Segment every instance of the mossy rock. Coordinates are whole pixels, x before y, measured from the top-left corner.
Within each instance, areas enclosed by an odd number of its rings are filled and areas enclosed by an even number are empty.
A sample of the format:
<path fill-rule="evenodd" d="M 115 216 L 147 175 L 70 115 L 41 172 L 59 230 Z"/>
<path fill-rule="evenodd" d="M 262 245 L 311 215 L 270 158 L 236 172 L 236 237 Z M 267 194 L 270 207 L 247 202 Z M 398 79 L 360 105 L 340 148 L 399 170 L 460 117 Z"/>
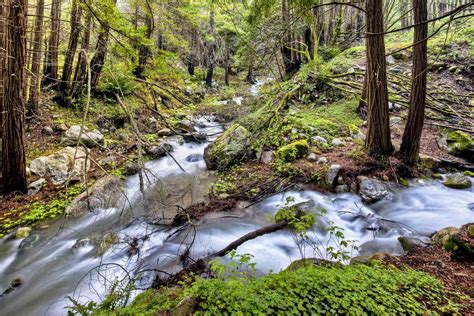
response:
<path fill-rule="evenodd" d="M 301 140 L 289 144 L 282 147 L 278 149 L 277 154 L 277 158 L 279 162 L 283 163 L 288 162 L 292 162 L 299 158 L 303 157 L 308 151 L 309 150 L 309 146 L 306 140 Z"/>
<path fill-rule="evenodd" d="M 448 134 L 447 142 L 448 142 L 449 153 L 450 153 L 456 156 L 462 157 L 466 159 L 471 162 L 474 162 L 474 140 L 467 134 L 459 131 L 455 131 Z"/>
<path fill-rule="evenodd" d="M 469 178 L 461 173 L 457 173 L 449 176 L 446 181 L 442 183 L 447 187 L 454 189 L 466 189 L 471 188 L 472 184 Z"/>
<path fill-rule="evenodd" d="M 206 148 L 204 152 L 204 159 L 209 169 L 223 171 L 229 167 L 246 161 L 254 157 L 256 155 L 250 146 L 250 141 L 251 133 L 244 127 L 238 124 L 234 124 L 213 143 Z"/>
<path fill-rule="evenodd" d="M 305 259 L 300 259 L 292 262 L 285 270 L 286 271 L 295 271 L 302 268 L 306 268 L 311 266 L 330 267 L 336 267 L 340 265 L 339 263 L 317 258 L 303 258 Z"/>

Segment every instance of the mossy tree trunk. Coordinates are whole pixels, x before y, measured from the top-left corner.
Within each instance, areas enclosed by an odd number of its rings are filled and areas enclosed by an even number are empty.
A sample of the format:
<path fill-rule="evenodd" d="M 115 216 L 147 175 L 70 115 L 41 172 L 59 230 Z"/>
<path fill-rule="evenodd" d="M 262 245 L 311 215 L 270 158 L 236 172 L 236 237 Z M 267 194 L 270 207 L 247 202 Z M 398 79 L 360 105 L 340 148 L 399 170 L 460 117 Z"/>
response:
<path fill-rule="evenodd" d="M 391 141 L 391 137 L 389 119 L 388 92 L 387 83 L 384 36 L 384 26 L 383 1 L 377 0 L 366 0 L 366 22 L 367 36 L 366 43 L 367 65 L 367 99 L 368 121 L 368 129 L 366 141 L 366 146 L 369 152 L 372 156 L 389 155 L 393 152 L 393 147 Z"/>
<path fill-rule="evenodd" d="M 413 51 L 412 83 L 410 105 L 407 124 L 404 132 L 401 150 L 402 155 L 405 162 L 410 165 L 414 165 L 418 158 L 420 147 L 420 142 L 424 123 L 427 83 L 427 46 L 428 24 L 418 24 L 427 20 L 427 0 L 413 0 L 414 22 L 419 25 L 415 26 L 414 35 L 414 43 L 420 43 L 414 46 Z"/>
<path fill-rule="evenodd" d="M 3 192 L 7 194 L 17 191 L 27 193 L 26 161 L 25 156 L 24 138 L 25 110 L 24 94 L 25 84 L 26 50 L 27 43 L 26 38 L 27 29 L 26 14 L 27 0 L 10 0 L 6 2 L 4 17 L 7 17 L 6 40 L 4 47 L 9 58 L 6 63 L 6 67 L 4 71 L 4 80 L 5 90 L 3 114 L 2 165 Z"/>

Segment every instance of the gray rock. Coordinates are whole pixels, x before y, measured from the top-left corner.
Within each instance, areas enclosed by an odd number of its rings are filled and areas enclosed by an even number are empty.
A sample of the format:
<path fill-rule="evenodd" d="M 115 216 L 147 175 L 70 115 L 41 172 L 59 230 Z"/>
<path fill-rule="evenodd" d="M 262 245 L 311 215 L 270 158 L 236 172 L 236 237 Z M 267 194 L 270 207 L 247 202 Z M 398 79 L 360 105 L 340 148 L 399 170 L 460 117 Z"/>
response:
<path fill-rule="evenodd" d="M 274 152 L 270 150 L 266 150 L 268 151 L 263 151 L 263 152 L 260 159 L 260 163 L 265 164 L 270 164 L 275 160 L 276 156 Z"/>
<path fill-rule="evenodd" d="M 116 206 L 116 205 L 122 196 L 124 188 L 123 181 L 114 176 L 108 175 L 96 181 L 93 186 L 89 188 L 89 190 L 76 197 L 66 209 L 65 212 L 66 216 L 77 217 L 93 210 L 110 208 Z"/>
<path fill-rule="evenodd" d="M 400 128 L 402 124 L 402 119 L 400 117 L 394 116 L 392 117 L 390 117 L 390 127 L 393 128 Z"/>
<path fill-rule="evenodd" d="M 37 180 L 28 185 L 28 195 L 34 195 L 38 193 L 47 182 L 46 179 L 42 178 L 41 178 Z"/>
<path fill-rule="evenodd" d="M 313 143 L 317 144 L 318 143 L 327 143 L 327 140 L 324 138 L 320 136 L 316 136 L 312 137 L 312 139 Z"/>
<path fill-rule="evenodd" d="M 179 145 L 183 145 L 185 142 L 184 138 L 182 137 L 184 136 L 178 135 L 172 135 L 174 136 L 166 137 L 165 139 L 166 141 L 171 142 L 175 142 L 179 144 Z"/>
<path fill-rule="evenodd" d="M 317 162 L 317 163 L 321 165 L 322 164 L 327 164 L 328 162 L 328 158 L 324 157 L 320 157 Z"/>
<path fill-rule="evenodd" d="M 126 176 L 131 176 L 136 174 L 139 173 L 142 168 L 141 165 L 136 162 L 130 162 L 125 165 L 125 169 L 124 174 Z"/>
<path fill-rule="evenodd" d="M 395 59 L 392 55 L 388 55 L 386 59 L 387 63 L 388 64 L 390 65 L 395 64 Z"/>
<path fill-rule="evenodd" d="M 334 138 L 331 142 L 333 146 L 338 146 L 336 147 L 343 146 L 344 144 L 342 140 L 338 138 Z"/>
<path fill-rule="evenodd" d="M 188 156 L 184 159 L 188 162 L 198 162 L 203 160 L 204 159 L 203 155 L 199 154 L 193 154 Z"/>
<path fill-rule="evenodd" d="M 188 85 L 185 89 L 185 95 L 190 96 L 193 94 L 193 89 L 189 86 Z"/>
<path fill-rule="evenodd" d="M 419 239 L 410 237 L 399 237 L 398 240 L 401 244 L 404 251 L 409 251 L 415 248 L 422 247 L 426 247 L 428 244 Z"/>
<path fill-rule="evenodd" d="M 363 202 L 368 204 L 377 202 L 378 201 L 392 197 L 392 194 L 389 189 L 387 184 L 379 180 L 375 179 L 370 179 L 366 178 L 361 181 L 359 188 L 359 193 L 361 196 Z"/>
<path fill-rule="evenodd" d="M 44 128 L 43 126 L 42 132 L 47 135 L 53 135 L 54 133 L 53 127 L 52 129 L 50 126 L 45 126 Z"/>
<path fill-rule="evenodd" d="M 472 184 L 469 178 L 470 177 L 468 177 L 461 173 L 458 173 L 448 176 L 447 180 L 442 183 L 447 187 L 454 189 L 466 189 L 471 188 Z"/>
<path fill-rule="evenodd" d="M 160 137 L 170 136 L 174 134 L 173 133 L 170 129 L 166 128 L 162 129 L 157 132 L 157 136 Z"/>
<path fill-rule="evenodd" d="M 82 248 L 93 245 L 93 243 L 91 239 L 89 238 L 81 238 L 83 239 L 78 239 L 72 247 L 74 249 Z"/>
<path fill-rule="evenodd" d="M 350 192 L 350 187 L 347 185 L 338 185 L 337 187 L 336 185 L 335 191 L 338 195 L 339 194 Z"/>
<path fill-rule="evenodd" d="M 389 110 L 393 112 L 398 112 L 402 110 L 402 105 L 396 103 L 390 102 L 389 103 Z"/>
<path fill-rule="evenodd" d="M 88 147 L 94 147 L 102 143 L 103 136 L 98 130 L 90 131 L 85 127 L 83 129 L 81 134 L 81 125 L 74 125 L 67 130 L 61 142 L 66 145 L 73 146 L 77 144 L 78 142 Z M 80 140 L 78 139 L 80 134 Z"/>
<path fill-rule="evenodd" d="M 317 161 L 318 159 L 316 154 L 315 153 L 311 153 L 307 156 L 307 160 L 312 161 Z"/>
<path fill-rule="evenodd" d="M 175 127 L 182 132 L 187 133 L 193 133 L 197 132 L 195 128 L 193 123 L 189 120 L 185 119 L 176 123 Z"/>
<path fill-rule="evenodd" d="M 333 187 L 339 174 L 341 170 L 341 166 L 339 165 L 331 165 L 327 173 L 326 178 L 326 184 L 331 187 Z"/>
<path fill-rule="evenodd" d="M 107 232 L 103 237 L 97 248 L 96 253 L 97 256 L 101 256 L 107 252 L 112 246 L 119 243 L 119 240 L 118 235 L 114 232 Z"/>
<path fill-rule="evenodd" d="M 451 238 L 451 237 L 455 236 L 459 234 L 461 230 L 459 228 L 453 227 L 447 227 L 440 230 L 434 234 L 431 238 L 434 243 L 441 246 L 445 246 L 445 245 Z"/>
<path fill-rule="evenodd" d="M 146 154 L 150 156 L 157 158 L 165 156 L 166 154 L 171 152 L 174 150 L 173 146 L 167 143 L 161 143 L 163 144 L 150 146 L 146 148 Z"/>
<path fill-rule="evenodd" d="M 65 183 L 68 181 L 80 181 L 84 180 L 84 176 L 90 167 L 90 160 L 86 158 L 86 150 L 81 147 L 77 148 L 67 147 L 52 155 L 38 158 L 33 160 L 30 165 L 31 173 L 42 177 L 46 176 L 51 178 L 53 184 L 60 185 Z"/>
<path fill-rule="evenodd" d="M 184 140 L 188 143 L 192 142 L 196 142 L 200 143 L 204 142 L 207 138 L 207 134 L 203 133 L 191 133 L 183 135 Z"/>

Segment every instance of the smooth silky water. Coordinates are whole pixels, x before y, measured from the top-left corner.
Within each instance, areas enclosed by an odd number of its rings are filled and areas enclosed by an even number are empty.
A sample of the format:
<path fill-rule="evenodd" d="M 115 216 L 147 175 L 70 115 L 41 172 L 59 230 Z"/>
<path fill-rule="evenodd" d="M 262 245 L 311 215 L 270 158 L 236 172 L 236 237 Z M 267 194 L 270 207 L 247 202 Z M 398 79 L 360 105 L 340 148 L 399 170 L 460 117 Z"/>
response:
<path fill-rule="evenodd" d="M 125 188 L 122 200 L 115 208 L 95 210 L 77 219 L 60 219 L 53 221 L 48 226 L 33 231 L 27 242 L 7 237 L 0 240 L 0 294 L 4 291 L 14 279 L 20 278 L 23 284 L 13 292 L 0 299 L 0 315 L 64 315 L 71 304 L 67 295 L 81 302 L 102 300 L 115 281 L 125 283 L 135 279 L 137 288 L 131 296 L 150 285 L 157 270 L 173 273 L 182 268 L 181 256 L 192 243 L 189 254 L 190 258 L 198 258 L 220 249 L 247 233 L 274 222 L 274 216 L 279 208 L 284 206 L 288 197 L 293 197 L 295 203 L 310 201 L 313 209 L 324 209 L 328 212 L 317 223 L 325 226 L 330 222 L 344 229 L 345 239 L 356 240 L 360 250 L 351 252 L 352 256 L 383 251 L 398 255 L 403 251 L 397 239 L 401 235 L 425 239 L 435 231 L 448 226 L 459 226 L 474 221 L 474 190 L 455 190 L 444 187 L 439 181 L 414 181 L 410 187 L 395 192 L 392 199 L 364 207 L 359 196 L 352 194 L 327 195 L 311 191 L 289 191 L 275 195 L 256 205 L 231 212 L 207 215 L 196 229 L 188 226 L 173 228 L 160 225 L 157 216 L 178 205 L 185 207 L 204 200 L 209 186 L 216 177 L 206 169 L 205 163 L 200 157 L 208 143 L 179 143 L 171 141 L 174 148 L 173 158 L 168 156 L 146 164 L 147 171 L 143 183 L 144 194 L 142 194 L 138 175 L 130 177 L 125 181 Z M 316 229 L 308 235 L 318 244 L 323 245 L 316 251 L 298 246 L 294 234 L 286 230 L 259 237 L 238 247 L 238 254 L 252 254 L 259 273 L 277 272 L 303 256 L 328 258 L 324 248 L 332 244 L 324 230 Z M 95 239 L 101 239 L 107 232 L 115 232 L 120 240 L 98 258 Z M 197 121 L 200 131 L 212 135 L 211 142 L 223 128 L 210 119 L 200 117 Z"/>

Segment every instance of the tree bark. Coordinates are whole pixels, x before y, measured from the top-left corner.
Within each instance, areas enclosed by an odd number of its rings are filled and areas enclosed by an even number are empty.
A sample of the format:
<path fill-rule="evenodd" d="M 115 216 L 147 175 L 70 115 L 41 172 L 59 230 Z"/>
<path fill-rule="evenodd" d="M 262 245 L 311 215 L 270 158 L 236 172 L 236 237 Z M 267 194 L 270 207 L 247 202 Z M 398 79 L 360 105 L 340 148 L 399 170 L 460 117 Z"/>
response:
<path fill-rule="evenodd" d="M 89 51 L 91 28 L 92 20 L 92 16 L 88 13 L 86 18 L 82 40 L 81 46 L 74 76 L 74 79 L 71 88 L 70 95 L 72 99 L 75 98 L 81 94 L 85 83 L 87 79 L 88 55 Z"/>
<path fill-rule="evenodd" d="M 70 21 L 71 31 L 69 39 L 68 48 L 66 53 L 62 76 L 59 88 L 60 91 L 63 96 L 63 101 L 67 102 L 67 94 L 70 86 L 70 82 L 72 74 L 75 55 L 76 53 L 79 37 L 81 31 L 80 24 L 81 8 L 78 4 L 78 0 L 72 0 L 71 17 Z"/>
<path fill-rule="evenodd" d="M 41 81 L 40 79 L 41 75 L 41 56 L 43 32 L 44 3 L 44 0 L 37 0 L 34 32 L 33 55 L 32 56 L 32 66 L 31 71 L 32 75 L 31 77 L 29 89 L 28 108 L 28 116 L 37 116 L 39 111 L 39 100 Z"/>
<path fill-rule="evenodd" d="M 134 71 L 134 75 L 138 78 L 143 79 L 143 72 L 145 71 L 146 65 L 149 59 L 151 54 L 150 47 L 147 45 L 140 45 L 139 47 L 138 56 L 139 60 L 138 61 L 138 65 Z M 153 11 L 149 2 L 147 2 L 147 7 L 145 17 L 145 21 L 144 21 L 146 29 L 145 36 L 147 39 L 151 39 L 154 29 L 154 18 Z"/>
<path fill-rule="evenodd" d="M 367 97 L 368 119 L 368 129 L 366 141 L 366 146 L 370 154 L 374 156 L 385 155 L 390 155 L 393 151 L 393 147 L 391 141 L 389 118 L 388 95 L 386 69 L 384 35 L 370 35 L 376 33 L 383 33 L 384 29 L 383 18 L 383 2 L 379 0 L 366 0 L 366 27 L 368 35 L 366 39 L 367 69 Z"/>
<path fill-rule="evenodd" d="M 427 43 L 426 39 L 428 34 L 428 24 L 419 24 L 427 19 L 428 15 L 427 4 L 427 0 L 413 0 L 413 8 L 415 21 L 414 36 L 414 43 L 420 43 L 413 47 L 412 83 L 410 105 L 407 124 L 406 125 L 400 150 L 404 160 L 409 165 L 414 165 L 418 159 L 420 144 L 424 122 L 426 98 L 427 72 Z"/>
<path fill-rule="evenodd" d="M 1 140 L 3 131 L 2 128 L 3 125 L 2 122 L 3 117 L 2 112 L 3 114 L 4 92 L 4 80 L 5 58 L 6 54 L 5 53 L 5 25 L 6 27 L 5 19 L 5 15 L 6 11 L 5 6 L 5 0 L 0 0 L 0 138 Z"/>
<path fill-rule="evenodd" d="M 213 75 L 215 64 L 215 56 L 216 46 L 215 39 L 213 38 L 209 48 L 208 59 L 208 69 L 206 77 L 206 84 L 208 87 L 212 87 Z M 211 4 L 210 18 L 209 22 L 210 24 L 210 37 L 214 37 L 215 33 L 214 7 L 213 0 Z"/>
<path fill-rule="evenodd" d="M 24 142 L 25 107 L 23 93 L 25 88 L 26 42 L 27 25 L 26 20 L 26 14 L 27 0 L 9 0 L 5 8 L 7 12 L 3 14 L 8 18 L 5 47 L 8 55 L 12 57 L 7 60 L 4 74 L 5 92 L 3 114 L 2 168 L 3 188 L 3 193 L 8 194 L 14 192 L 27 192 L 26 164 Z"/>
<path fill-rule="evenodd" d="M 58 57 L 60 26 L 61 0 L 52 0 L 51 9 L 51 32 L 48 45 L 48 50 L 46 56 L 46 60 L 44 70 L 44 74 L 43 85 L 48 85 L 53 84 L 57 87 L 58 69 Z"/>
<path fill-rule="evenodd" d="M 363 86 L 361 94 L 361 97 L 359 101 L 358 110 L 359 117 L 365 120 L 367 119 L 367 73 L 366 71 L 364 78 Z"/>

